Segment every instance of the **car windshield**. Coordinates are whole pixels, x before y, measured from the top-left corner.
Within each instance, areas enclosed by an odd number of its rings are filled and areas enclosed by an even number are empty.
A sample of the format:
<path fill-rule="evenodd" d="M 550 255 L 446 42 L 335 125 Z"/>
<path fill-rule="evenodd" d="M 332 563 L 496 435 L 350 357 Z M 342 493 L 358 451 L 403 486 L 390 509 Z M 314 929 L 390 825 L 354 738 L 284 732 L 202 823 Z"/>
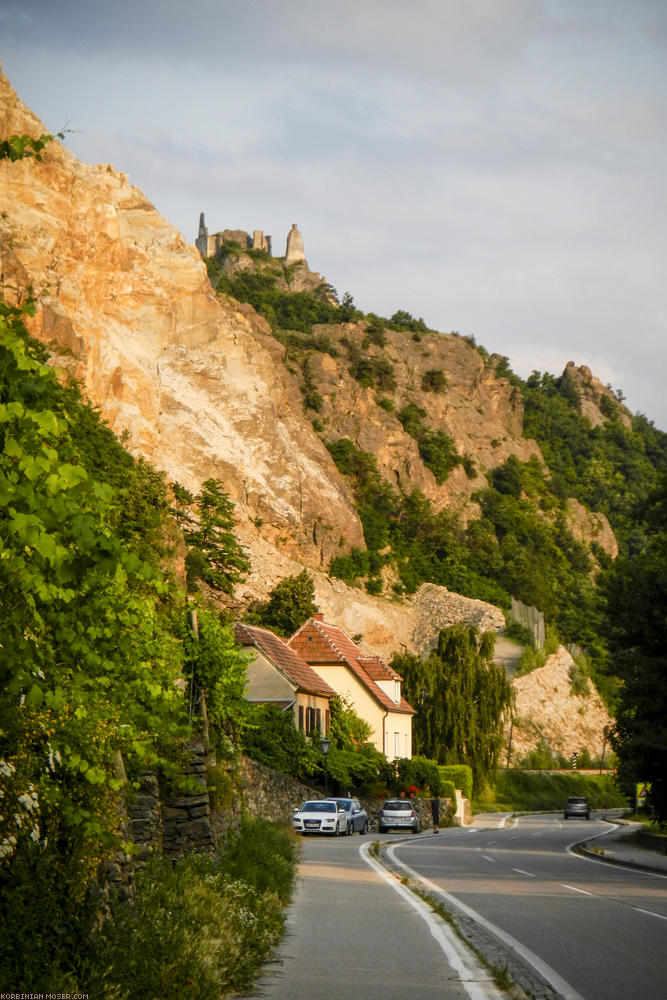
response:
<path fill-rule="evenodd" d="M 337 808 L 335 803 L 331 802 L 313 801 L 304 803 L 301 812 L 336 812 Z"/>
<path fill-rule="evenodd" d="M 350 799 L 337 799 L 336 802 L 343 806 L 345 810 L 349 810 L 352 806 L 352 803 Z"/>
<path fill-rule="evenodd" d="M 411 802 L 404 800 L 399 800 L 397 801 L 389 801 L 384 804 L 384 809 L 390 811 L 409 811 L 413 808 Z"/>
<path fill-rule="evenodd" d="M 586 804 L 587 802 L 588 801 L 584 798 L 577 797 L 573 797 L 569 799 L 568 798 L 568 803 L 571 804 Z"/>

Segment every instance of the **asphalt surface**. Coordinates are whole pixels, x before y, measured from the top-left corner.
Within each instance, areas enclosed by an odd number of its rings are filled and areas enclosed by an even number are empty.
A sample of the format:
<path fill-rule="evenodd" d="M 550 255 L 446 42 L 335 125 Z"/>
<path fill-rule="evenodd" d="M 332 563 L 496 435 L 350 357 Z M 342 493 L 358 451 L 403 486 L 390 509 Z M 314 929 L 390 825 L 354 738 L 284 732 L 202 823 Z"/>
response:
<path fill-rule="evenodd" d="M 426 875 L 424 889 L 432 895 L 444 887 L 479 909 L 490 898 L 494 929 L 508 910 L 515 911 L 512 927 L 528 938 L 545 909 L 563 921 L 563 941 L 548 949 L 553 930 L 536 937 L 538 953 L 554 954 L 554 966 L 565 963 L 582 936 L 591 934 L 587 920 L 600 927 L 600 938 L 624 937 L 617 924 L 624 913 L 622 905 L 609 913 L 594 906 L 597 889 L 570 884 L 567 864 L 613 872 L 622 884 L 637 868 L 667 879 L 667 857 L 623 840 L 629 828 L 592 821 L 552 822 L 558 831 L 532 829 L 545 857 L 552 853 L 559 873 L 536 883 L 527 862 L 516 862 L 511 884 L 499 878 L 497 835 L 504 850 L 514 849 L 514 831 L 504 829 L 508 816 L 477 816 L 471 828 L 443 830 L 437 837 L 429 830 L 416 837 L 396 835 L 304 838 L 298 885 L 287 916 L 286 933 L 277 953 L 247 997 L 253 1000 L 298 1000 L 303 997 L 379 1000 L 496 1000 L 507 995 L 494 985 L 492 974 L 441 918 L 402 883 L 418 886 L 419 880 L 398 866 L 404 860 Z M 567 997 L 571 1000 L 609 1000 L 604 990 L 605 957 L 601 949 L 601 974 L 583 980 L 585 988 L 580 993 L 526 948 L 528 963 L 479 924 L 445 905 L 470 944 L 497 970 L 503 970 L 515 984 L 513 996 Z M 643 944 L 647 963 L 655 959 L 657 934 L 667 943 L 667 920 L 648 920 Z M 453 860 L 465 842 L 465 857 L 478 864 L 474 891 L 455 880 L 463 865 Z M 624 987 L 626 998 L 667 995 L 660 992 L 648 993 L 629 977 Z M 484 834 L 491 846 L 470 853 L 470 843 L 475 834 Z M 640 891 L 620 884 L 611 893 L 617 903 L 625 892 Z M 450 867 L 446 877 L 429 882 L 429 875 L 440 873 L 449 856 Z M 555 877 L 572 892 L 552 891 Z M 571 856 L 573 850 L 585 852 L 591 865 Z M 578 900 L 569 918 L 563 908 L 571 902 L 563 896 Z M 383 842 L 377 858 L 371 848 L 374 840 Z M 490 867 L 493 881 L 484 885 Z M 429 870 L 429 858 L 440 866 Z M 567 843 L 570 854 L 558 850 Z"/>
<path fill-rule="evenodd" d="M 287 1000 L 311 997 L 321 1000 L 448 1000 L 501 1000 L 504 996 L 493 983 L 490 974 L 445 923 L 428 906 L 376 861 L 371 848 L 373 837 L 303 837 L 303 856 L 296 893 L 288 912 L 286 933 L 274 959 L 248 997 Z M 400 836 L 383 835 L 382 840 L 399 842 Z"/>
<path fill-rule="evenodd" d="M 625 843 L 614 828 L 599 817 L 573 821 L 554 814 L 522 817 L 503 828 L 494 828 L 489 817 L 478 817 L 470 828 L 445 831 L 447 839 L 395 845 L 386 849 L 387 861 L 396 865 L 396 870 L 433 894 L 453 916 L 463 936 L 498 967 L 506 967 L 509 978 L 532 997 L 564 997 L 568 1000 L 620 1000 L 667 997 L 667 877 L 662 856 Z M 587 857 L 579 856 L 579 842 L 586 843 Z M 641 870 L 630 862 L 642 862 Z"/>

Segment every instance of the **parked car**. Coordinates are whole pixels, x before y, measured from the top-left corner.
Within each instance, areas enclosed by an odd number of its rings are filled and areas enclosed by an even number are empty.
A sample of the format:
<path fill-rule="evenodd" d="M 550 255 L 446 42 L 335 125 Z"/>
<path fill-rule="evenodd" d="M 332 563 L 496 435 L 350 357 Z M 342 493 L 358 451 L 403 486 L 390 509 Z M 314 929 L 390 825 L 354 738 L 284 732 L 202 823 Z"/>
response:
<path fill-rule="evenodd" d="M 343 806 L 332 800 L 311 800 L 303 803 L 301 807 L 293 814 L 293 825 L 296 831 L 303 834 L 314 833 L 324 833 L 338 836 L 347 832 L 347 817 Z"/>
<path fill-rule="evenodd" d="M 351 798 L 336 798 L 332 800 L 344 807 L 347 821 L 347 834 L 350 835 L 358 831 L 362 835 L 368 831 L 368 816 L 358 800 Z"/>
<path fill-rule="evenodd" d="M 590 805 L 585 797 L 569 797 L 564 808 L 564 817 L 566 820 L 571 817 L 578 818 L 583 818 L 590 819 Z"/>
<path fill-rule="evenodd" d="M 421 821 L 412 801 L 408 799 L 386 800 L 379 813 L 378 822 L 378 828 L 380 832 L 385 832 L 390 829 L 410 829 L 415 834 L 421 832 Z"/>

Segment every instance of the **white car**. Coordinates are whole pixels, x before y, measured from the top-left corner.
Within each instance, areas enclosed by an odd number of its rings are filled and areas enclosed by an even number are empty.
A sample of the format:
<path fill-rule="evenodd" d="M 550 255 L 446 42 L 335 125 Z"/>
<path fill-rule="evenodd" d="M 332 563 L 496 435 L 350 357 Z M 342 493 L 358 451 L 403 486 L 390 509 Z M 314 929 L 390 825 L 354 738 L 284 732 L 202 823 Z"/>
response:
<path fill-rule="evenodd" d="M 315 833 L 330 834 L 338 836 L 347 832 L 347 816 L 343 805 L 332 800 L 310 800 L 303 803 L 300 809 L 293 814 L 292 822 L 295 830 L 299 833 L 304 834 Z"/>

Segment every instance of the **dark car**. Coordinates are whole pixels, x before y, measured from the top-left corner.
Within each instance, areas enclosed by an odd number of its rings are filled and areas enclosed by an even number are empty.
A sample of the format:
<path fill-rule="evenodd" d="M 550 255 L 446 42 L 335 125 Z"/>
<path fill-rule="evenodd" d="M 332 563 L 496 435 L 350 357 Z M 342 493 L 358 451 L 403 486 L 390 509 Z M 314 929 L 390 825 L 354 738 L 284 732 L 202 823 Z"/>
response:
<path fill-rule="evenodd" d="M 415 834 L 421 832 L 421 822 L 413 803 L 408 799 L 386 800 L 378 816 L 378 828 L 380 832 L 385 832 L 390 829 L 409 829 Z"/>
<path fill-rule="evenodd" d="M 566 820 L 571 817 L 576 818 L 583 818 L 590 819 L 590 805 L 585 797 L 569 797 L 564 808 L 564 817 Z"/>
<path fill-rule="evenodd" d="M 368 816 L 366 812 L 362 807 L 359 801 L 353 798 L 333 798 L 332 800 L 343 806 L 345 810 L 347 823 L 347 834 L 350 835 L 358 831 L 362 835 L 368 831 Z"/>

